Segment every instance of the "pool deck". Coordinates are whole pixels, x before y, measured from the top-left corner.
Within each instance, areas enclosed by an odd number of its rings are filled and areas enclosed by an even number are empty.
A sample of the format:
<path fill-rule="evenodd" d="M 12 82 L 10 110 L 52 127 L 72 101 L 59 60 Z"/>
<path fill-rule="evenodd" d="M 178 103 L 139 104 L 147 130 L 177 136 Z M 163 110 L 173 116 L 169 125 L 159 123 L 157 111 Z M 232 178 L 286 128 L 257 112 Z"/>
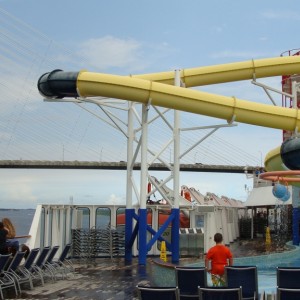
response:
<path fill-rule="evenodd" d="M 147 263 L 147 267 L 139 266 L 136 257 L 132 264 L 127 266 L 124 263 L 124 259 L 98 258 L 91 264 L 82 263 L 78 264 L 74 264 L 75 268 L 75 275 L 69 275 L 67 279 L 59 279 L 53 283 L 50 279 L 46 280 L 44 287 L 41 284 L 35 285 L 33 290 L 29 290 L 26 286 L 21 295 L 16 298 L 12 291 L 4 295 L 13 299 L 97 299 L 102 300 L 117 299 L 137 299 L 136 289 L 136 285 L 140 283 L 144 283 L 148 282 L 147 275 L 151 270 L 151 258 Z"/>
<path fill-rule="evenodd" d="M 125 265 L 124 258 L 98 258 L 92 261 L 79 261 L 74 265 L 76 270 L 74 275 L 70 275 L 67 279 L 59 279 L 54 283 L 49 279 L 45 281 L 45 286 L 35 285 L 33 291 L 27 288 L 23 290 L 21 295 L 16 298 L 12 291 L 4 291 L 5 295 L 5 299 L 89 299 L 108 300 L 112 299 L 117 300 L 122 299 L 137 300 L 136 284 L 148 285 L 155 284 L 157 278 L 153 278 L 157 271 L 157 266 L 156 262 L 159 258 L 154 258 L 148 257 L 146 266 L 140 266 L 138 263 L 138 258 L 134 258 L 131 265 Z M 241 240 L 229 245 L 235 257 L 242 257 L 254 251 L 246 244 L 241 244 Z M 193 262 L 201 262 L 201 258 L 186 258 L 180 260 L 180 265 L 187 265 Z"/>

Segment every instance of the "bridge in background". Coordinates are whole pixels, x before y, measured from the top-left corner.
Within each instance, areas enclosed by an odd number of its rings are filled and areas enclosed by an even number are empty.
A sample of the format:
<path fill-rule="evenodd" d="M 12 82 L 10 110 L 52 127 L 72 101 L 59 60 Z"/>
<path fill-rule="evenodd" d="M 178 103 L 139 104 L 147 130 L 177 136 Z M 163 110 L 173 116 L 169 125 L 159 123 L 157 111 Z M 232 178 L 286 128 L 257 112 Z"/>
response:
<path fill-rule="evenodd" d="M 117 162 L 107 162 L 85 161 L 57 161 L 35 160 L 0 160 L 0 168 L 5 169 L 3 168 L 15 169 L 13 168 L 24 169 L 96 169 L 119 170 L 127 170 L 127 162 L 123 161 Z M 236 166 L 203 164 L 199 163 L 193 164 L 180 164 L 180 171 L 193 172 L 205 172 L 228 173 L 244 173 L 246 169 L 249 172 L 253 172 L 256 167 L 252 166 Z M 158 171 L 169 171 L 165 165 L 160 163 L 154 163 L 149 166 L 149 170 Z M 140 170 L 141 164 L 136 162 L 133 169 L 136 170 Z"/>

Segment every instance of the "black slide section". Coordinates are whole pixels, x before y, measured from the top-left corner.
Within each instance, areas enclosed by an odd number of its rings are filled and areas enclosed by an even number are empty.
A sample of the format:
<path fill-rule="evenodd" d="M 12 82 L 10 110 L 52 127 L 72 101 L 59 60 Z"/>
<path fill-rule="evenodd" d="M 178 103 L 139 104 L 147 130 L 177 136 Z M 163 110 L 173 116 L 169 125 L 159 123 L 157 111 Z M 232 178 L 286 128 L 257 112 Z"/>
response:
<path fill-rule="evenodd" d="M 37 86 L 40 93 L 47 98 L 55 98 L 60 99 L 66 97 L 70 97 L 75 98 L 79 96 L 76 89 L 76 85 L 77 79 L 79 72 L 65 72 L 58 69 L 44 74 L 39 78 Z"/>

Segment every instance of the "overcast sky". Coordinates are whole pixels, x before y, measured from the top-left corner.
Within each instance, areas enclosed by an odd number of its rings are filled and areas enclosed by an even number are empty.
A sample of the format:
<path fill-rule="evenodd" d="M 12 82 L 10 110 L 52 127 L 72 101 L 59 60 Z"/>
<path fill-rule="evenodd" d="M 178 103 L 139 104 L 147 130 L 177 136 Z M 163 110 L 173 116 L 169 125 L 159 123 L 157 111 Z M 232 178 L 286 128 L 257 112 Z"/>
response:
<path fill-rule="evenodd" d="M 299 1 L 288 1 L 268 0 L 238 1 L 160 0 L 144 1 L 58 0 L 49 1 L 37 0 L 0 0 L 0 8 L 42 33 L 50 40 L 75 53 L 78 65 L 82 61 L 82 67 L 91 71 L 123 75 L 157 72 L 280 56 L 282 52 L 300 47 L 297 41 L 300 11 L 296 9 Z M 0 191 L 3 208 L 34 208 L 37 203 L 44 202 L 60 203 L 68 202 L 71 196 L 75 203 L 117 203 L 125 201 L 125 172 L 80 170 L 74 171 L 52 170 L 0 170 Z M 237 175 L 202 173 L 183 173 L 181 177 L 181 184 L 196 188 L 202 193 L 211 192 L 240 200 L 246 200 L 247 196 L 244 185 L 252 187 L 252 182 L 243 175 Z M 282 135 L 279 130 L 239 124 L 238 128 L 225 130 L 222 138 L 236 141 L 236 145 L 250 151 L 260 162 L 267 152 L 280 144 Z M 240 82 L 227 85 L 219 85 L 200 88 L 206 91 L 269 104 L 267 96 L 248 82 Z M 75 67 L 74 56 L 69 57 L 64 50 L 55 57 L 64 66 Z M 265 78 L 262 82 L 280 89 L 281 83 L 279 78 Z M 164 173 L 156 174 L 158 178 L 163 178 Z"/>

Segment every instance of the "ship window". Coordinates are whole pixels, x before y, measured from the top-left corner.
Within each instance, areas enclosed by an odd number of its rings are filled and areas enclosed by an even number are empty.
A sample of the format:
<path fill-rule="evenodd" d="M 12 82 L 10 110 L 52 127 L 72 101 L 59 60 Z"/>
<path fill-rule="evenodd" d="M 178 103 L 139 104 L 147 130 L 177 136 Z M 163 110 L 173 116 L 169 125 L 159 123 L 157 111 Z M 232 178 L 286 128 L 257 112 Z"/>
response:
<path fill-rule="evenodd" d="M 233 210 L 229 209 L 227 210 L 228 216 L 228 223 L 233 223 Z"/>
<path fill-rule="evenodd" d="M 96 222 L 95 222 L 97 230 L 98 229 L 107 229 L 109 226 L 110 228 L 111 220 L 111 210 L 108 208 L 104 207 L 100 207 L 96 209 Z"/>
<path fill-rule="evenodd" d="M 90 227 L 90 209 L 86 207 L 78 207 L 77 210 L 77 228 L 85 229 L 89 229 Z"/>
<path fill-rule="evenodd" d="M 204 228 L 204 215 L 196 215 L 195 218 L 196 228 Z"/>
<path fill-rule="evenodd" d="M 116 226 L 119 227 L 124 227 L 125 225 L 125 208 L 123 207 L 119 207 L 116 211 Z"/>

